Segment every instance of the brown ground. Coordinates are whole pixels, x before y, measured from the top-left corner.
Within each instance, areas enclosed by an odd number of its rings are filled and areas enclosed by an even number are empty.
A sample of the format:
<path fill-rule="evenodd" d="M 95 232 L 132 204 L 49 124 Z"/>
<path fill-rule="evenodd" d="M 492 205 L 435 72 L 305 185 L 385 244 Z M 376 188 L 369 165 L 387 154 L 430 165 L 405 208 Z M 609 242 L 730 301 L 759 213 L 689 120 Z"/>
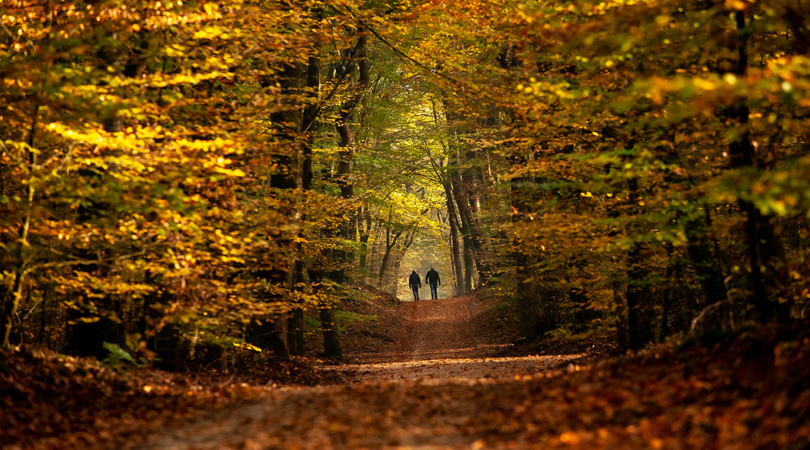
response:
<path fill-rule="evenodd" d="M 664 345 L 586 366 L 569 356 L 497 357 L 515 352 L 513 329 L 491 302 L 470 297 L 447 300 L 355 306 L 373 308 L 379 319 L 344 331 L 346 339 L 373 350 L 346 355 L 352 364 L 322 366 L 318 374 L 307 368 L 309 357 L 278 365 L 261 377 L 195 380 L 188 376 L 153 371 L 130 375 L 120 374 L 85 361 L 51 355 L 36 356 L 24 350 L 0 355 L 0 447 L 4 449 L 349 449 L 360 448 L 467 449 L 558 448 L 575 449 L 770 449 L 809 450 L 810 442 L 810 322 L 745 329 L 734 334 L 711 332 L 677 348 Z M 349 382 L 335 385 L 302 386 L 310 382 L 328 383 L 336 377 Z M 601 342 L 589 342 L 581 348 L 605 347 Z M 372 341 L 352 340 L 359 335 Z"/>
<path fill-rule="evenodd" d="M 555 448 L 578 449 L 770 449 L 809 450 L 810 446 L 810 325 L 807 321 L 776 327 L 749 328 L 734 335 L 713 332 L 679 348 L 663 345 L 631 355 L 582 366 L 570 356 L 494 357 L 514 350 L 509 326 L 493 334 L 493 310 L 487 302 L 468 297 L 455 299 L 401 304 L 382 309 L 373 329 L 348 330 L 346 335 L 369 333 L 385 336 L 378 350 L 348 356 L 352 364 L 325 366 L 323 380 L 342 373 L 349 383 L 308 387 L 304 386 L 258 389 L 246 384 L 219 391 L 226 396 L 240 396 L 246 400 L 221 404 L 212 390 L 199 400 L 212 402 L 213 408 L 188 418 L 165 416 L 174 391 L 183 391 L 168 384 L 165 391 L 151 391 L 148 404 L 136 393 L 147 389 L 142 380 L 130 390 L 112 390 L 111 401 L 123 394 L 143 407 L 151 404 L 168 422 L 133 428 L 113 444 L 82 447 L 118 449 L 352 449 L 359 448 L 468 449 Z M 118 407 L 109 410 L 101 425 L 128 420 Z M 83 448 L 61 440 L 46 448 Z M 83 440 L 93 443 L 86 431 Z M 386 331 L 386 324 L 400 324 Z"/>
<path fill-rule="evenodd" d="M 472 295 L 450 299 L 430 300 L 402 303 L 399 307 L 384 316 L 378 328 L 387 328 L 391 343 L 378 353 L 350 355 L 352 360 L 362 362 L 326 368 L 346 375 L 353 382 L 413 380 L 473 381 L 481 379 L 510 377 L 529 374 L 559 366 L 564 362 L 583 356 L 578 354 L 559 356 L 498 357 L 511 347 L 510 341 L 518 337 L 512 332 L 488 333 L 493 326 L 490 316 L 485 321 L 479 320 L 484 316 L 489 316 L 487 308 L 490 302 L 482 302 Z"/>
<path fill-rule="evenodd" d="M 151 436 L 139 449 L 301 448 L 357 448 L 406 447 L 434 448 L 479 446 L 475 434 L 459 433 L 458 425 L 472 421 L 469 415 L 475 410 L 488 409 L 488 399 L 494 399 L 501 384 L 514 382 L 565 364 L 581 355 L 556 355 L 517 357 L 498 357 L 516 337 L 513 332 L 488 333 L 493 324 L 487 307 L 494 302 L 483 302 L 471 295 L 457 298 L 402 303 L 386 309 L 362 304 L 348 305 L 360 313 L 381 315 L 376 324 L 348 331 L 350 341 L 356 346 L 358 336 L 370 337 L 384 344 L 381 351 L 348 354 L 346 359 L 360 363 L 325 366 L 323 370 L 344 375 L 354 385 L 284 388 L 272 392 L 269 398 L 257 403 L 203 416 L 176 430 Z M 479 394 L 457 402 L 452 393 L 472 386 L 491 392 L 482 398 Z"/>

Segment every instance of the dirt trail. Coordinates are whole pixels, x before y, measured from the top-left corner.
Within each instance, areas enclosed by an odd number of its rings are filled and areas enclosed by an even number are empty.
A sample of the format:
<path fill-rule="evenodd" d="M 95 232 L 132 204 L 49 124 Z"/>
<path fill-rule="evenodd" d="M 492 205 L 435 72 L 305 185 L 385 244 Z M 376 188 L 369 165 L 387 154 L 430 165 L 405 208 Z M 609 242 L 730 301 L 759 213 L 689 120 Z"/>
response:
<path fill-rule="evenodd" d="M 406 322 L 406 326 L 392 332 L 396 337 L 391 349 L 392 359 L 397 360 L 409 358 L 421 360 L 454 357 L 465 357 L 475 353 L 477 345 L 475 332 L 470 323 L 476 308 L 474 302 L 469 296 L 460 298 L 411 302 L 402 304 L 400 308 Z"/>
<path fill-rule="evenodd" d="M 390 332 L 394 341 L 377 356 L 374 364 L 351 364 L 329 368 L 350 376 L 353 382 L 378 381 L 454 379 L 475 380 L 486 378 L 512 377 L 532 373 L 559 365 L 580 355 L 522 357 L 499 358 L 493 356 L 509 344 L 484 336 L 474 318 L 483 311 L 480 304 L 474 297 L 465 296 L 456 298 L 402 303 L 396 312 L 401 315 L 402 326 L 393 328 Z"/>
<path fill-rule="evenodd" d="M 555 357 L 488 358 L 499 344 L 497 333 L 489 333 L 493 311 L 479 311 L 480 301 L 468 298 L 402 304 L 378 319 L 397 324 L 394 341 L 370 363 L 331 367 L 344 373 L 353 383 L 331 386 L 274 389 L 254 402 L 205 413 L 171 430 L 165 429 L 142 441 L 114 448 L 191 450 L 224 449 L 541 449 L 635 450 L 716 449 L 807 449 L 810 418 L 810 336 L 805 322 L 786 329 L 763 328 L 754 333 L 745 332 L 719 343 L 677 349 L 668 344 L 582 368 Z M 560 363 L 569 370 L 544 370 Z M 371 361 L 365 354 L 358 360 Z"/>
<path fill-rule="evenodd" d="M 179 429 L 152 436 L 137 449 L 211 449 L 234 448 L 257 449 L 282 448 L 466 448 L 482 448 L 480 438 L 492 432 L 498 421 L 476 431 L 471 416 L 476 413 L 483 418 L 499 409 L 491 409 L 502 384 L 530 378 L 528 374 L 536 373 L 561 364 L 575 356 L 547 356 L 500 358 L 491 357 L 503 344 L 495 344 L 481 336 L 474 319 L 481 310 L 473 296 L 461 298 L 402 303 L 392 311 L 404 325 L 391 331 L 394 340 L 376 359 L 381 362 L 365 364 L 349 364 L 324 368 L 344 373 L 351 381 L 350 385 L 278 389 L 259 402 L 197 417 Z"/>

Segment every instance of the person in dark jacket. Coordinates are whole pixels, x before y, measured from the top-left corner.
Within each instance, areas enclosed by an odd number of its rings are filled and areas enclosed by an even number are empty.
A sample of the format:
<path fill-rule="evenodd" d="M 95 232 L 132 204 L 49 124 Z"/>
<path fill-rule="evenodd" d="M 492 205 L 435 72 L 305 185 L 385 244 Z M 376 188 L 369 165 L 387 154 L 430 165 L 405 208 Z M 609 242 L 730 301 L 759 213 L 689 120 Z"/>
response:
<path fill-rule="evenodd" d="M 415 301 L 419 301 L 419 296 L 418 289 L 421 288 L 421 280 L 415 269 L 414 269 L 411 274 L 409 278 L 409 287 L 411 287 L 413 291 L 414 299 Z"/>
<path fill-rule="evenodd" d="M 431 294 L 431 299 L 438 299 L 437 290 L 438 285 L 440 285 L 440 278 L 438 272 L 431 265 L 430 271 L 428 271 L 425 277 L 426 283 L 430 286 Z"/>

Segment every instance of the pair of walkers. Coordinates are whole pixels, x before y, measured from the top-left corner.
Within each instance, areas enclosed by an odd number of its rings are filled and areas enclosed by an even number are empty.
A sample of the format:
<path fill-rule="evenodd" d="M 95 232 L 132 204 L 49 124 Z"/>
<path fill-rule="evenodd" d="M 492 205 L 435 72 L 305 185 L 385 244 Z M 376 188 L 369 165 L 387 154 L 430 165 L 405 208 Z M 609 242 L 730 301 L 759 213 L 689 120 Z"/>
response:
<path fill-rule="evenodd" d="M 437 290 L 439 284 L 440 286 L 440 278 L 438 273 L 432 266 L 425 276 L 426 283 L 430 286 L 431 292 L 431 299 L 438 299 Z M 412 288 L 415 301 L 419 301 L 419 288 L 421 288 L 421 279 L 414 268 L 409 278 L 409 287 Z"/>

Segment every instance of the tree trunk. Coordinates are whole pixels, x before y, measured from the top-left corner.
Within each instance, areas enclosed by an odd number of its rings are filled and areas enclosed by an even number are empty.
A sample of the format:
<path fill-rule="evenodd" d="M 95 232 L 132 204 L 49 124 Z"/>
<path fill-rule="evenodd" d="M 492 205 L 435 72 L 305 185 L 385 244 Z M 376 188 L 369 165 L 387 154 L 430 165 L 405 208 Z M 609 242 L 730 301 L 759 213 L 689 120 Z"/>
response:
<path fill-rule="evenodd" d="M 392 232 L 389 225 L 386 231 L 386 249 L 384 254 L 382 258 L 380 270 L 379 275 L 379 283 L 378 285 L 380 289 L 384 289 L 384 281 L 387 269 L 389 259 L 390 259 L 392 249 L 396 244 L 399 237 L 401 236 L 402 232 L 395 233 L 393 237 L 393 242 L 391 239 Z M 389 219 L 390 221 L 390 214 Z"/>
<path fill-rule="evenodd" d="M 461 224 L 461 231 L 465 238 L 465 242 L 470 248 L 470 252 L 478 272 L 479 278 L 479 283 L 483 284 L 488 278 L 491 271 L 486 262 L 484 257 L 485 253 L 482 233 L 478 224 L 474 217 L 471 205 L 472 200 L 469 195 L 468 183 L 462 177 L 456 169 L 451 172 L 452 186 L 455 200 L 458 207 Z M 468 173 L 466 177 L 471 177 Z"/>
<path fill-rule="evenodd" d="M 688 240 L 687 247 L 687 253 L 694 269 L 706 300 L 706 305 L 715 304 L 727 299 L 727 290 L 724 281 L 724 277 L 719 265 L 712 253 L 706 238 L 706 229 L 704 224 L 697 221 L 690 221 L 687 225 L 685 232 Z"/>
<path fill-rule="evenodd" d="M 304 330 L 304 312 L 300 305 L 300 301 L 296 301 L 295 307 L 292 311 L 288 325 L 288 347 L 291 355 L 302 355 L 305 349 Z M 303 263 L 300 259 L 295 262 L 295 269 L 294 281 L 302 280 L 303 276 Z M 290 290 L 301 290 L 296 287 L 291 287 Z"/>
<path fill-rule="evenodd" d="M 752 202 L 745 200 L 739 200 L 740 210 L 746 213 L 745 233 L 747 238 L 747 254 L 749 265 L 749 274 L 754 305 L 761 319 L 766 322 L 787 316 L 776 303 L 770 298 L 777 293 L 783 276 L 777 270 L 771 270 L 776 256 L 780 253 L 777 248 L 778 240 L 768 218 L 762 215 Z M 736 106 L 728 108 L 726 116 L 737 121 L 741 133 L 737 140 L 729 144 L 729 151 L 732 169 L 755 167 L 753 149 L 747 124 L 750 112 L 743 98 Z M 735 11 L 734 16 L 739 37 L 738 48 L 738 63 L 736 74 L 742 77 L 746 75 L 748 67 L 747 40 L 745 15 L 744 11 Z M 768 278 L 763 275 L 761 266 L 768 272 Z"/>
<path fill-rule="evenodd" d="M 456 281 L 456 295 L 463 295 L 465 292 L 465 281 L 462 267 L 461 266 L 461 255 L 459 239 L 459 233 L 458 220 L 455 211 L 455 207 L 451 188 L 448 182 L 445 182 L 444 187 L 446 199 L 446 203 L 448 212 L 448 220 L 450 225 L 452 254 L 452 258 L 455 263 L 454 266 Z"/>
<path fill-rule="evenodd" d="M 533 258 L 522 250 L 520 239 L 513 237 L 511 256 L 515 266 L 515 273 L 517 288 L 517 295 L 519 327 L 521 336 L 529 338 L 534 337 L 539 329 L 540 313 L 538 301 L 535 297 L 532 266 Z M 526 220 L 529 209 L 529 196 L 525 189 L 525 185 L 531 181 L 526 177 L 517 177 L 510 180 L 510 199 L 513 212 L 512 221 L 514 227 Z M 526 161 L 520 156 L 516 154 L 513 158 L 513 165 L 523 165 Z"/>
<path fill-rule="evenodd" d="M 338 358 L 342 358 L 342 352 L 338 330 L 333 307 L 327 304 L 323 304 L 318 307 L 321 322 L 324 341 L 324 351 L 327 356 Z M 310 279 L 313 284 L 316 295 L 322 291 L 322 284 L 324 280 L 324 270 L 312 270 L 310 273 Z"/>
<path fill-rule="evenodd" d="M 370 214 L 367 206 L 365 207 L 360 207 L 357 216 L 357 231 L 359 238 L 360 247 L 359 270 L 363 277 L 366 278 L 366 270 L 368 251 L 368 243 L 370 236 L 371 227 L 372 223 Z"/>
<path fill-rule="evenodd" d="M 457 270 L 456 268 L 458 264 L 456 260 L 457 254 L 451 250 L 451 265 L 454 284 L 453 282 L 452 287 L 453 296 L 460 295 L 456 291 L 458 285 L 457 276 Z M 451 241 L 450 246 L 452 250 L 453 247 Z M 448 239 L 452 240 L 452 237 L 448 238 Z"/>
<path fill-rule="evenodd" d="M 400 276 L 401 263 L 404 255 L 401 255 L 395 259 L 393 266 L 393 281 L 391 284 L 391 290 L 390 292 L 392 296 L 397 297 L 398 295 L 399 276 Z"/>
<path fill-rule="evenodd" d="M 275 156 L 275 163 L 278 168 L 276 173 L 271 173 L 270 184 L 272 188 L 283 190 L 296 190 L 303 181 L 303 177 L 299 173 L 302 165 L 301 161 L 303 150 L 300 146 L 298 138 L 304 123 L 303 113 L 295 104 L 271 114 L 271 121 L 276 127 L 275 132 L 279 141 L 283 142 L 287 152 Z M 288 333 L 289 313 L 284 313 L 274 317 L 263 317 L 260 322 L 252 325 L 249 335 L 252 343 L 278 358 L 289 359 L 290 353 Z M 306 69 L 302 63 L 282 64 L 279 80 L 267 80 L 262 82 L 262 87 L 268 87 L 270 83 L 277 82 L 283 96 L 300 95 L 306 76 Z M 296 284 L 295 273 L 295 259 L 293 255 L 286 267 L 279 267 L 257 271 L 256 276 L 270 283 L 285 286 L 288 291 Z M 293 204 L 283 205 L 280 211 L 290 217 L 298 214 Z M 290 301 L 278 296 L 269 296 L 263 300 L 268 303 Z M 296 247 L 292 239 L 287 239 L 286 246 Z"/>
<path fill-rule="evenodd" d="M 340 188 L 342 199 L 347 200 L 354 197 L 353 183 L 351 177 L 355 147 L 356 132 L 350 128 L 349 121 L 352 114 L 361 100 L 370 80 L 369 65 L 366 52 L 367 37 L 362 34 L 364 30 L 358 29 L 360 36 L 356 45 L 352 59 L 357 61 L 359 74 L 354 94 L 351 99 L 342 106 L 335 128 L 339 138 L 338 148 L 339 152 L 339 161 L 337 171 L 337 183 Z M 335 251 L 335 259 L 339 265 L 337 269 L 330 272 L 328 276 L 331 280 L 339 284 L 345 283 L 347 276 L 347 264 L 354 258 L 350 252 L 340 249 Z M 353 214 L 348 214 L 340 228 L 338 234 L 340 238 L 349 241 L 356 240 L 350 235 L 355 219 Z M 355 61 L 348 61 L 349 66 L 342 68 L 350 74 Z"/>
<path fill-rule="evenodd" d="M 653 316 L 652 312 L 654 305 L 647 279 L 649 272 L 647 264 L 644 258 L 647 247 L 645 243 L 635 243 L 628 254 L 627 271 L 628 277 L 627 298 L 628 330 L 628 345 L 630 349 L 635 350 L 642 348 L 645 344 L 655 339 L 652 329 L 651 319 Z M 638 193 L 638 180 L 632 177 L 628 182 L 628 201 L 631 206 L 639 204 Z M 640 215 L 641 211 L 637 211 L 635 215 Z"/>
<path fill-rule="evenodd" d="M 474 219 L 470 205 L 470 200 L 467 189 L 464 186 L 461 178 L 456 172 L 452 177 L 452 186 L 455 200 L 459 210 L 459 215 L 461 223 L 461 232 L 464 237 L 465 249 L 465 269 L 468 265 L 467 256 L 468 253 L 470 259 L 469 264 L 470 268 L 469 272 L 466 276 L 471 279 L 472 271 L 472 263 L 474 263 L 479 275 L 479 283 L 483 284 L 489 276 L 490 269 L 487 267 L 483 257 L 484 253 L 482 242 L 483 240 L 480 229 Z M 470 284 L 467 289 L 471 289 Z"/>
<path fill-rule="evenodd" d="M 322 325 L 324 340 L 324 348 L 326 355 L 331 357 L 342 358 L 342 352 L 340 340 L 333 307 L 323 307 L 319 309 L 319 314 Z"/>
<path fill-rule="evenodd" d="M 474 263 L 472 247 L 469 236 L 464 236 L 462 240 L 463 244 L 464 275 L 464 293 L 470 293 L 473 288 L 473 279 Z"/>
<path fill-rule="evenodd" d="M 493 269 L 490 260 L 491 239 L 485 231 L 481 219 L 481 192 L 482 188 L 485 184 L 483 171 L 479 170 L 476 174 L 474 183 L 475 189 L 468 190 L 469 198 L 469 202 L 474 233 L 478 239 L 476 244 L 478 247 L 478 257 L 480 261 L 475 260 L 484 276 L 481 281 L 482 285 L 493 276 Z"/>
<path fill-rule="evenodd" d="M 612 284 L 614 295 L 615 310 L 617 322 L 616 321 L 617 334 L 616 336 L 617 348 L 620 352 L 624 352 L 630 348 L 629 341 L 629 326 L 628 309 L 626 274 L 622 274 L 615 277 Z"/>
<path fill-rule="evenodd" d="M 462 237 L 464 269 L 464 293 L 471 292 L 473 287 L 472 278 L 474 267 L 474 253 L 469 220 L 469 214 L 465 215 L 463 211 L 465 206 L 468 208 L 468 202 L 464 194 L 465 190 L 461 187 L 460 178 L 454 169 L 450 169 L 451 172 L 450 177 L 453 183 L 448 183 L 450 189 L 453 193 L 455 204 L 458 208 L 458 217 L 454 209 L 451 214 L 459 218 L 457 220 L 460 224 L 460 232 Z"/>

